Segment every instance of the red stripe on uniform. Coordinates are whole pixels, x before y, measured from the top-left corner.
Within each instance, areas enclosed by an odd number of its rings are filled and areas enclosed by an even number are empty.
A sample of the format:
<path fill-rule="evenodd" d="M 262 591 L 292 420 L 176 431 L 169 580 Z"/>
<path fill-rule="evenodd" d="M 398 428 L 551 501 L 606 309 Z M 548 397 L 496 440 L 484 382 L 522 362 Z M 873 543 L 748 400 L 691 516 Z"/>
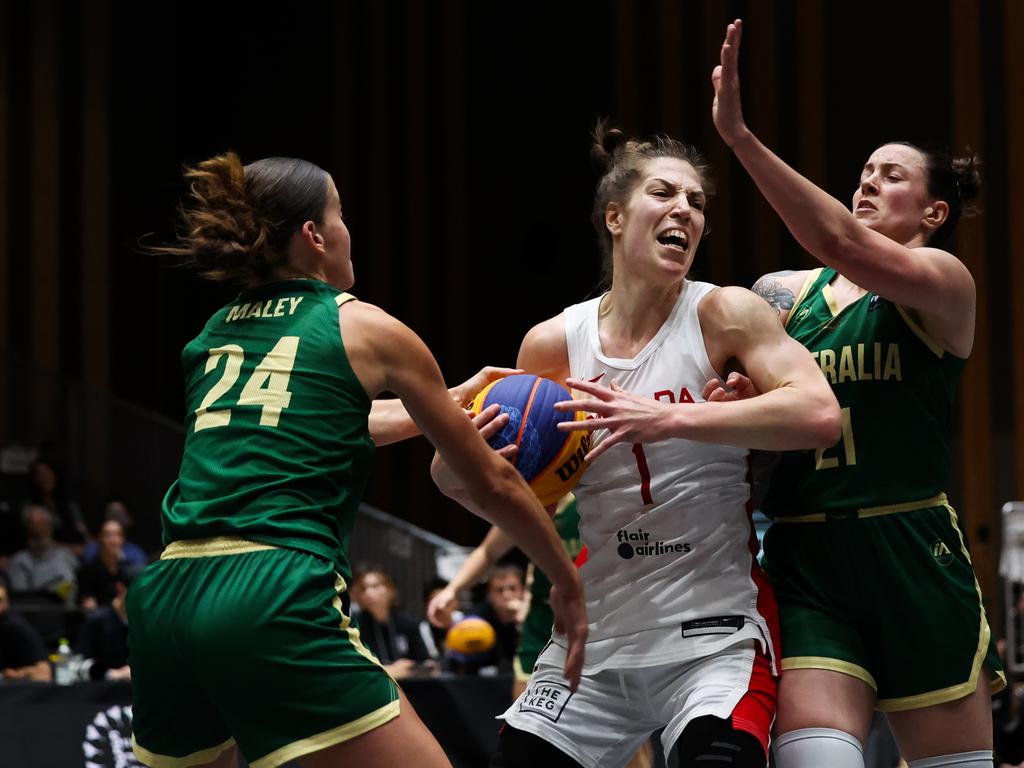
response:
<path fill-rule="evenodd" d="M 770 661 L 766 655 L 761 652 L 759 646 L 755 645 L 755 655 L 747 691 L 731 713 L 732 728 L 749 733 L 759 740 L 765 750 L 767 757 L 769 737 L 777 706 L 777 680 L 773 675 Z"/>
<path fill-rule="evenodd" d="M 585 544 L 575 559 L 574 564 L 577 569 L 587 562 L 589 555 L 588 549 Z"/>
<path fill-rule="evenodd" d="M 747 465 L 747 480 L 750 491 L 746 505 L 749 531 L 748 547 L 751 553 L 751 578 L 757 590 L 756 610 L 764 618 L 769 630 L 771 668 L 776 675 L 782 673 L 778 663 L 781 658 L 781 645 L 778 607 L 773 591 L 765 573 L 757 560 L 759 545 L 752 518 L 753 512 L 752 495 L 753 485 L 751 461 L 748 454 Z"/>

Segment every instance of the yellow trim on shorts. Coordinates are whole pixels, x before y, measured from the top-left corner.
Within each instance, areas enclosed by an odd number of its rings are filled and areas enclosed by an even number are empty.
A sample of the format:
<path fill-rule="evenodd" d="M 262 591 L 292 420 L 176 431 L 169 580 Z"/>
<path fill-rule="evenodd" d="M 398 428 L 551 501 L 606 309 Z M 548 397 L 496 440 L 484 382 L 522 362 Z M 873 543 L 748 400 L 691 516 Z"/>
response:
<path fill-rule="evenodd" d="M 211 538 L 177 541 L 169 543 L 160 556 L 160 560 L 182 558 L 207 557 L 242 554 L 250 552 L 268 550 L 278 548 L 272 545 L 260 543 L 237 537 L 215 537 Z"/>
<path fill-rule="evenodd" d="M 920 326 L 902 306 L 895 304 L 897 310 L 910 329 L 929 350 L 938 357 L 941 358 L 945 355 L 945 350 Z"/>
<path fill-rule="evenodd" d="M 855 515 L 839 515 L 834 519 L 860 519 L 914 511 L 927 508 L 941 506 L 948 506 L 946 494 L 943 492 L 929 499 L 902 503 L 857 509 Z M 774 519 L 772 523 L 795 523 L 824 522 L 829 519 L 827 513 L 814 513 L 809 515 L 791 516 L 779 516 Z"/>
<path fill-rule="evenodd" d="M 337 306 L 340 307 L 344 304 L 350 301 L 357 300 L 356 296 L 346 292 L 344 292 L 337 295 L 335 299 Z"/>
<path fill-rule="evenodd" d="M 872 675 L 864 668 L 854 663 L 829 657 L 811 656 L 801 656 L 797 657 L 786 657 L 782 659 L 781 666 L 782 671 L 805 669 L 812 669 L 832 671 L 848 675 L 863 681 L 867 684 L 877 693 L 877 685 Z"/>
<path fill-rule="evenodd" d="M 335 594 L 332 604 L 342 618 L 338 627 L 347 633 L 350 641 L 357 652 L 379 667 L 385 669 L 377 658 L 361 641 L 359 630 L 351 624 L 351 618 L 343 613 L 341 595 L 347 588 L 346 582 L 341 575 L 336 573 Z"/>
<path fill-rule="evenodd" d="M 251 768 L 275 768 L 288 761 L 344 742 L 368 732 L 387 723 L 400 715 L 400 701 L 396 700 L 354 721 L 287 745 L 251 763 Z"/>
<path fill-rule="evenodd" d="M 155 768 L 185 768 L 210 762 L 214 760 L 235 744 L 234 738 L 230 738 L 218 746 L 207 748 L 182 757 L 174 757 L 156 754 L 139 745 L 133 732 L 132 739 L 132 749 L 137 759 L 145 765 Z"/>
<path fill-rule="evenodd" d="M 793 309 L 796 309 L 804 299 L 812 284 L 817 280 L 821 273 L 823 268 L 818 267 L 810 271 L 808 276 L 802 286 L 794 302 L 793 307 L 789 312 L 784 327 L 788 327 L 789 322 L 793 316 Z"/>
<path fill-rule="evenodd" d="M 980 585 L 975 575 L 975 584 L 980 614 L 980 624 L 979 639 L 968 680 L 962 683 L 937 690 L 911 696 L 891 699 L 880 699 L 877 705 L 878 709 L 885 712 L 911 710 L 956 700 L 970 695 L 977 689 L 979 677 L 991 638 L 991 630 L 987 622 Z M 959 538 L 962 553 L 970 564 L 971 559 L 954 509 L 948 503 L 944 503 L 950 517 L 950 521 Z M 996 672 L 990 684 L 991 694 L 997 693 L 1006 686 L 1005 672 Z"/>

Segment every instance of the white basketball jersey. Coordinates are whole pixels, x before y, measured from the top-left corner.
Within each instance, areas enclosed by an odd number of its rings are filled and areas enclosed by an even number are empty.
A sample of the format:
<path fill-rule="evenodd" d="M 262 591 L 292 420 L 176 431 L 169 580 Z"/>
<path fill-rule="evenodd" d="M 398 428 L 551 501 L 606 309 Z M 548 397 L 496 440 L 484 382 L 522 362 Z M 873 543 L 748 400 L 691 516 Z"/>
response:
<path fill-rule="evenodd" d="M 750 516 L 747 449 L 676 439 L 647 444 L 615 445 L 593 463 L 576 488 L 582 541 L 589 553 L 581 571 L 590 623 L 585 668 L 588 673 L 607 668 L 649 666 L 702 657 L 747 638 L 759 640 L 774 664 L 776 657 L 769 625 L 775 626 L 776 604 L 755 556 L 757 545 Z M 629 392 L 671 403 L 701 402 L 702 387 L 711 378 L 721 376 L 709 362 L 697 313 L 698 302 L 717 286 L 687 280 L 670 316 L 644 349 L 633 359 L 610 358 L 602 352 L 598 330 L 599 298 L 566 308 L 564 315 L 571 376 L 610 385 L 613 380 Z M 594 432 L 595 445 L 608 433 L 605 429 Z M 564 638 L 556 635 L 553 640 L 562 646 Z"/>

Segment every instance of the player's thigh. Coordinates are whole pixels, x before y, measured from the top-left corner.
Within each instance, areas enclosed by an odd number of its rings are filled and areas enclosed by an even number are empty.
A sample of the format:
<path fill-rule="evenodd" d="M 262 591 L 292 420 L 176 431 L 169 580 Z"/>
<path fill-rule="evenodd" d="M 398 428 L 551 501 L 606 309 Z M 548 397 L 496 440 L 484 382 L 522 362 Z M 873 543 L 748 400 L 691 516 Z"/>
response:
<path fill-rule="evenodd" d="M 975 691 L 966 697 L 918 709 L 886 713 L 903 757 L 907 760 L 914 760 L 941 755 L 992 749 L 993 741 L 991 686 L 988 674 L 983 669 Z"/>
<path fill-rule="evenodd" d="M 778 709 L 774 729 L 775 736 L 806 728 L 833 728 L 852 735 L 863 744 L 870 729 L 875 703 L 875 692 L 866 682 L 849 674 L 823 669 L 793 669 L 784 671 L 779 682 L 778 695 Z"/>
<path fill-rule="evenodd" d="M 397 766 L 421 766 L 425 768 L 450 768 L 450 763 L 440 746 L 421 721 L 405 695 L 399 691 L 401 714 L 384 724 L 349 740 L 306 755 L 297 760 L 303 768 L 338 768 L 357 765 L 361 768 L 393 768 Z"/>

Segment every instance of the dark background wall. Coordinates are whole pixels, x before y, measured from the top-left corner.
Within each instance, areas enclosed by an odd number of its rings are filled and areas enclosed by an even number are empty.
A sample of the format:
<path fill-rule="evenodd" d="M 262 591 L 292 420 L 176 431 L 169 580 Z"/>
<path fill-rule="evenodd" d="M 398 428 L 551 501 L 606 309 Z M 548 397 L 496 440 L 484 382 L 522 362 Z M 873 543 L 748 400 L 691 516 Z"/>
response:
<path fill-rule="evenodd" d="M 701 247 L 694 273 L 699 279 L 748 285 L 765 271 L 809 265 L 712 129 L 710 77 L 727 21 L 742 15 L 746 25 L 741 70 L 748 123 L 779 154 L 845 201 L 851 196 L 860 167 L 873 147 L 894 137 L 974 148 L 987 160 L 983 215 L 963 225 L 958 251 L 974 272 L 981 300 L 976 347 L 961 389 L 953 499 L 967 522 L 984 588 L 994 596 L 999 505 L 1024 493 L 1024 312 L 1015 296 L 1024 268 L 1024 159 L 1018 138 L 1024 134 L 1024 55 L 1012 44 L 1024 31 L 1024 4 L 1016 0 L 899 2 L 867 5 L 816 0 L 591 0 L 587 2 L 308 2 L 263 6 L 211 2 L 131 3 L 108 0 L 0 0 L 0 345 L 15 357 L 178 422 L 183 398 L 177 354 L 210 313 L 233 294 L 135 251 L 139 237 L 170 238 L 183 165 L 232 147 L 246 160 L 274 154 L 306 157 L 334 173 L 352 234 L 358 296 L 384 307 L 422 334 L 453 384 L 486 363 L 511 365 L 527 328 L 592 293 L 600 270 L 588 219 L 595 176 L 588 159 L 588 133 L 600 114 L 633 133 L 667 132 L 704 148 L 715 168 L 719 192 L 709 211 L 712 234 Z M 485 526 L 440 498 L 427 478 L 428 449 L 423 440 L 381 451 L 368 501 L 463 543 L 475 543 Z M 31 412 L 8 390 L 0 438 L 39 439 Z M 114 489 L 121 469 L 104 461 L 112 438 L 96 425 L 96 472 Z"/>

